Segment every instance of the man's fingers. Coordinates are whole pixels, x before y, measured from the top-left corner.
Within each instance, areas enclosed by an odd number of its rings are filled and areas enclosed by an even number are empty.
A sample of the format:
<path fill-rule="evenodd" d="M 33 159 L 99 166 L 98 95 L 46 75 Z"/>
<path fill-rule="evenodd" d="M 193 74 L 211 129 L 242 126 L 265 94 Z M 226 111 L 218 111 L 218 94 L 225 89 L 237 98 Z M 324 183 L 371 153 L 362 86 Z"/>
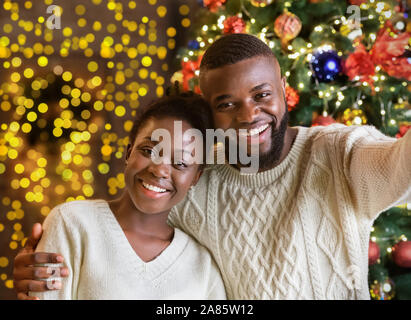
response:
<path fill-rule="evenodd" d="M 32 228 L 32 232 L 30 236 L 27 241 L 26 246 L 27 249 L 31 249 L 35 250 L 36 247 L 41 237 L 43 231 L 40 223 L 35 223 Z"/>
<path fill-rule="evenodd" d="M 19 266 L 23 265 L 24 266 L 36 264 L 49 263 L 61 263 L 65 260 L 64 259 L 61 255 L 54 253 L 37 252 L 33 253 L 29 253 L 21 252 L 16 256 L 15 261 L 15 266 Z"/>
<path fill-rule="evenodd" d="M 41 292 L 51 290 L 56 290 L 61 289 L 62 286 L 61 281 L 57 280 L 50 280 L 46 281 L 40 280 L 21 280 L 19 281 L 15 281 L 15 288 L 18 293 L 28 293 L 29 291 L 36 292 Z"/>
<path fill-rule="evenodd" d="M 14 280 L 29 280 L 31 279 L 36 280 L 43 279 L 47 279 L 51 277 L 68 277 L 69 272 L 67 267 L 52 267 L 48 266 L 42 267 L 30 266 L 25 267 L 21 267 L 14 275 Z"/>
<path fill-rule="evenodd" d="M 25 293 L 18 293 L 17 295 L 17 299 L 20 300 L 41 300 L 37 297 L 33 297 L 29 296 Z"/>

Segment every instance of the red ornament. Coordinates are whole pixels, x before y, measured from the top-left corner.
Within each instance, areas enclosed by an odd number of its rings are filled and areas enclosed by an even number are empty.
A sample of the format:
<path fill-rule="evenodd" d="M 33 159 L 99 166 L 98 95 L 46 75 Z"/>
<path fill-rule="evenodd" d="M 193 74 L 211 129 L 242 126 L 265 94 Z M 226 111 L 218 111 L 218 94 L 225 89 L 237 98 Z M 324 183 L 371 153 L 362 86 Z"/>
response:
<path fill-rule="evenodd" d="M 201 54 L 196 61 L 190 60 L 186 61 L 182 61 L 182 65 L 183 83 L 183 90 L 185 91 L 190 90 L 189 81 L 191 79 L 196 76 L 195 73 L 199 69 L 202 57 L 202 55 Z"/>
<path fill-rule="evenodd" d="M 393 259 L 396 264 L 397 265 L 404 268 L 411 268 L 411 241 L 400 241 L 393 247 L 392 251 L 392 255 Z"/>
<path fill-rule="evenodd" d="M 375 64 L 381 65 L 382 69 L 388 74 L 393 77 L 400 78 L 404 78 L 409 81 L 411 81 L 411 63 L 409 63 L 407 57 L 404 56 L 406 46 L 408 45 L 410 34 L 405 32 L 395 35 L 394 29 L 390 21 L 387 21 L 384 27 L 379 30 L 376 41 L 370 52 L 372 59 Z"/>
<path fill-rule="evenodd" d="M 348 76 L 350 80 L 354 80 L 355 76 L 359 76 L 359 81 L 364 82 L 364 81 L 372 84 L 374 80 L 372 78 L 375 74 L 375 66 L 372 61 L 370 54 L 366 50 L 365 46 L 361 43 L 358 43 L 355 51 L 349 55 L 343 64 L 344 73 Z"/>
<path fill-rule="evenodd" d="M 239 17 L 235 16 L 234 16 L 226 18 L 223 23 L 224 27 L 223 32 L 225 34 L 242 33 L 245 31 L 246 25 L 244 21 L 244 20 Z"/>
<path fill-rule="evenodd" d="M 311 126 L 327 126 L 337 122 L 330 116 L 326 116 L 320 115 L 316 117 L 315 117 L 312 122 Z"/>
<path fill-rule="evenodd" d="M 216 12 L 226 1 L 227 0 L 203 0 L 203 4 L 212 12 Z"/>
<path fill-rule="evenodd" d="M 399 129 L 399 131 L 396 135 L 396 138 L 400 138 L 404 136 L 405 135 L 407 131 L 411 129 L 411 125 L 401 125 Z"/>
<path fill-rule="evenodd" d="M 286 86 L 285 94 L 287 103 L 288 111 L 291 111 L 296 108 L 296 107 L 299 102 L 300 97 L 299 96 L 298 91 L 293 88 L 289 86 Z"/>
<path fill-rule="evenodd" d="M 380 256 L 380 249 L 377 243 L 373 242 L 374 241 L 369 241 L 368 260 L 369 265 L 372 265 L 376 263 Z"/>
<path fill-rule="evenodd" d="M 302 24 L 299 18 L 294 14 L 290 12 L 286 11 L 278 17 L 276 19 L 274 23 L 274 30 L 276 34 L 281 40 L 283 46 L 286 44 L 297 36 L 301 30 Z"/>
<path fill-rule="evenodd" d="M 367 0 L 349 0 L 349 3 L 352 5 L 360 5 L 367 2 Z"/>

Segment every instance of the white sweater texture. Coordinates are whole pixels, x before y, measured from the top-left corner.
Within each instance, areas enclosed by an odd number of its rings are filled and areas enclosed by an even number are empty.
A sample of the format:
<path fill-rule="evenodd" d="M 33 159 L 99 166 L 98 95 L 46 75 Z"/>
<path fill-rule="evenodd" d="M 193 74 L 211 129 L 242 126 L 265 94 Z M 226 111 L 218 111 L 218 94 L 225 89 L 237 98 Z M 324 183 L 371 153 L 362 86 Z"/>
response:
<path fill-rule="evenodd" d="M 185 200 L 175 207 L 169 217 L 170 223 L 188 233 L 209 249 L 213 255 L 221 271 L 229 299 L 369 299 L 368 278 L 368 247 L 371 226 L 378 215 L 393 206 L 411 201 L 411 129 L 403 138 L 395 139 L 384 135 L 371 126 L 350 127 L 337 124 L 326 127 L 297 127 L 298 133 L 289 153 L 283 161 L 273 169 L 252 175 L 244 175 L 230 165 L 216 165 L 205 171 L 197 185 L 190 190 Z"/>
<path fill-rule="evenodd" d="M 158 300 L 189 299 L 193 300 L 202 299 L 208 299 L 217 300 L 226 298 L 224 285 L 218 268 L 207 250 L 178 228 L 174 228 L 174 236 L 170 244 L 160 255 L 150 262 L 144 262 L 134 251 L 106 201 L 102 200 L 83 200 L 65 203 L 53 208 L 43 223 L 44 232 L 35 252 L 58 252 L 66 259 L 63 264 L 67 266 L 70 274 L 67 278 L 54 277 L 50 279 L 60 279 L 63 285 L 61 290 L 52 290 L 44 292 L 30 292 L 30 296 L 36 296 L 43 300 L 110 300 L 153 299 Z"/>

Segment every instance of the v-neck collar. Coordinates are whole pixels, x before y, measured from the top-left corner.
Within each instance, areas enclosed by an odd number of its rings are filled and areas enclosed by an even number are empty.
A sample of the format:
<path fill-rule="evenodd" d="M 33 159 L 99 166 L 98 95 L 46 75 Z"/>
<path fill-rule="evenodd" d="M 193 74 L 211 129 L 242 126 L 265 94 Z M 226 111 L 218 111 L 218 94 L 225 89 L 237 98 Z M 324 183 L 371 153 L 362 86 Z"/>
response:
<path fill-rule="evenodd" d="M 170 244 L 154 259 L 148 262 L 146 262 L 140 258 L 131 245 L 119 223 L 106 200 L 96 200 L 96 204 L 99 208 L 100 214 L 103 213 L 105 215 L 106 219 L 110 226 L 110 232 L 112 232 L 119 246 L 127 253 L 127 257 L 131 263 L 131 268 L 145 278 L 150 279 L 156 278 L 173 265 L 185 248 L 188 242 L 188 236 L 179 229 L 174 227 L 174 235 Z"/>

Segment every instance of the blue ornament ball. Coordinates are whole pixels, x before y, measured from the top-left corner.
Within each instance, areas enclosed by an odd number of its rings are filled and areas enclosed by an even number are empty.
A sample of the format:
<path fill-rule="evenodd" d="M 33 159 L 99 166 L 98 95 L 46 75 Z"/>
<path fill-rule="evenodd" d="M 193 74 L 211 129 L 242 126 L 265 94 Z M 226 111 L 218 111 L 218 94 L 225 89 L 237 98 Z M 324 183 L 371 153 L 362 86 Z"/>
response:
<path fill-rule="evenodd" d="M 314 53 L 311 60 L 311 66 L 315 76 L 319 82 L 329 82 L 334 81 L 342 70 L 341 62 L 341 58 L 336 51 L 330 49 L 318 48 Z"/>
<path fill-rule="evenodd" d="M 188 43 L 188 48 L 191 50 L 198 50 L 200 47 L 200 45 L 198 41 L 194 40 L 190 40 Z"/>

